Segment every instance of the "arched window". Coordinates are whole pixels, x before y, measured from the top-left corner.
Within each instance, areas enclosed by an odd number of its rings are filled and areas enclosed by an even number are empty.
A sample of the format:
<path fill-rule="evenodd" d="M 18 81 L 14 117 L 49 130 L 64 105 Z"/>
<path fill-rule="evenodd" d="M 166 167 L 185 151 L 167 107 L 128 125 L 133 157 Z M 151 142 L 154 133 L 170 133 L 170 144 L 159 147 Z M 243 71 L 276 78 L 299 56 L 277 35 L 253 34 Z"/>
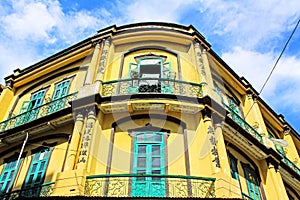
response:
<path fill-rule="evenodd" d="M 136 63 L 130 63 L 129 68 L 129 78 L 132 79 L 132 82 L 129 82 L 128 91 L 130 93 L 153 92 L 164 93 L 172 93 L 172 85 L 169 80 L 172 78 L 172 68 L 170 62 L 165 62 L 167 56 L 159 56 L 152 54 L 140 56 L 135 57 Z"/>
<path fill-rule="evenodd" d="M 261 197 L 259 185 L 259 181 L 258 177 L 255 172 L 255 170 L 250 167 L 250 165 L 242 163 L 243 168 L 246 181 L 248 189 L 248 193 L 250 197 L 254 200 L 259 200 L 263 199 Z"/>

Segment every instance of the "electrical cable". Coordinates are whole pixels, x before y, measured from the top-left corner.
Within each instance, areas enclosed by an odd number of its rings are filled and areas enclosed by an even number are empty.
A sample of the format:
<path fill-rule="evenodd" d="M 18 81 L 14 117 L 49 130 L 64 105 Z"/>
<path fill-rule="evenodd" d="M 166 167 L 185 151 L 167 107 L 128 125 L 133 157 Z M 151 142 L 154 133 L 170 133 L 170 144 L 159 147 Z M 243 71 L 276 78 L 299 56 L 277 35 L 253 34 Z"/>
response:
<path fill-rule="evenodd" d="M 260 95 L 265 87 L 270 78 L 274 71 L 285 50 L 294 34 L 297 29 L 300 22 L 300 19 L 299 19 L 295 26 L 295 27 L 290 35 L 281 52 L 274 65 L 267 78 L 259 92 L 258 95 Z M 245 116 L 245 118 L 246 118 L 254 105 L 254 102 L 252 105 Z"/>

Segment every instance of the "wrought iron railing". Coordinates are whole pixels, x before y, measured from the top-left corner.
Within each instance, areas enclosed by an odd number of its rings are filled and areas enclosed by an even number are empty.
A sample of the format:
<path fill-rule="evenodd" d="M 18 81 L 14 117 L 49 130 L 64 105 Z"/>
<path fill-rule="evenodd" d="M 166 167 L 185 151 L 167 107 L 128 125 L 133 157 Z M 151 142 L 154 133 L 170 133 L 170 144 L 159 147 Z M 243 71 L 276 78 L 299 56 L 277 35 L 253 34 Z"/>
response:
<path fill-rule="evenodd" d="M 27 198 L 42 197 L 46 197 L 51 196 L 54 186 L 54 182 L 48 182 L 50 183 L 45 183 L 40 186 L 26 189 L 16 190 L 8 193 L 0 194 L 0 199 L 10 200 L 17 199 Z"/>
<path fill-rule="evenodd" d="M 229 116 L 238 124 L 245 130 L 250 134 L 253 136 L 262 143 L 263 143 L 263 139 L 261 135 L 250 125 L 238 114 L 235 112 L 228 106 L 224 104 L 223 105 L 228 109 L 229 113 Z"/>
<path fill-rule="evenodd" d="M 110 197 L 162 197 L 185 198 L 193 197 L 204 198 L 211 198 L 215 197 L 214 178 L 208 178 L 189 176 L 162 175 L 154 174 L 150 175 L 140 174 L 113 174 L 115 175 L 108 174 L 110 175 L 100 175 L 88 176 L 86 181 L 85 190 L 85 196 Z"/>
<path fill-rule="evenodd" d="M 42 105 L 25 112 L 12 117 L 0 123 L 0 132 L 4 131 L 29 122 L 34 120 L 45 116 L 61 110 L 65 108 L 70 107 L 70 103 L 69 105 L 68 102 L 73 100 L 76 96 L 77 93 L 73 93 L 60 98 L 59 98 L 55 100 L 52 100 L 43 104 Z"/>
<path fill-rule="evenodd" d="M 161 78 L 136 78 L 132 79 L 125 79 L 109 81 L 102 83 L 102 89 L 101 96 L 109 96 L 129 94 L 148 93 L 154 93 L 171 94 L 188 96 L 193 97 L 203 97 L 202 85 L 200 84 L 173 79 Z"/>
<path fill-rule="evenodd" d="M 283 158 L 282 161 L 286 164 L 293 170 L 300 175 L 300 170 L 297 166 L 296 164 L 295 164 L 286 157 L 286 155 L 282 154 L 284 153 L 279 152 Z"/>

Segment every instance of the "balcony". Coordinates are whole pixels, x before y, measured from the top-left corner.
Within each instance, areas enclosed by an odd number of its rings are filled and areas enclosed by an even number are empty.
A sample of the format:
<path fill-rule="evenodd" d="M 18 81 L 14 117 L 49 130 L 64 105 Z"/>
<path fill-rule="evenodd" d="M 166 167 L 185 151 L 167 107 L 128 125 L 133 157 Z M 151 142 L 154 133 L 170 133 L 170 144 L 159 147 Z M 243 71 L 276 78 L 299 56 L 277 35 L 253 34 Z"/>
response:
<path fill-rule="evenodd" d="M 18 190 L 13 191 L 8 193 L 2 194 L 0 194 L 0 199 L 5 199 L 9 200 L 18 199 L 28 198 L 39 197 L 46 197 L 51 196 L 54 186 L 54 182 L 48 182 L 50 183 L 45 183 L 40 186 L 35 187 L 33 188 Z"/>
<path fill-rule="evenodd" d="M 166 175 L 150 174 L 152 175 L 138 174 L 118 174 L 114 175 L 102 175 L 88 176 L 86 181 L 85 190 L 85 196 L 110 197 L 143 197 L 174 198 L 189 198 L 193 197 L 198 198 L 215 198 L 214 178 L 208 178 L 189 176 Z"/>
<path fill-rule="evenodd" d="M 179 80 L 164 78 L 135 78 L 131 79 L 125 79 L 109 81 L 102 83 L 102 90 L 101 95 L 104 96 L 127 95 L 129 94 L 152 93 L 171 94 L 178 95 L 182 95 L 190 97 L 194 97 L 198 98 L 203 96 L 202 85 L 200 84 L 189 82 Z"/>
<path fill-rule="evenodd" d="M 283 154 L 281 153 L 279 154 L 283 157 L 282 162 L 283 162 L 287 165 L 294 171 L 299 175 L 300 175 L 300 169 L 291 161 Z"/>
<path fill-rule="evenodd" d="M 67 95 L 58 99 L 47 102 L 42 105 L 30 110 L 12 117 L 0 123 L 0 132 L 2 132 L 32 121 L 37 119 L 51 114 L 61 110 L 70 106 L 69 102 L 76 98 L 77 93 L 74 93 Z"/>
<path fill-rule="evenodd" d="M 239 115 L 235 112 L 228 106 L 224 104 L 223 103 L 224 108 L 225 106 L 229 112 L 229 117 L 234 121 L 241 127 L 245 130 L 251 135 L 253 136 L 259 141 L 263 144 L 263 139 L 261 135 L 250 125 Z"/>

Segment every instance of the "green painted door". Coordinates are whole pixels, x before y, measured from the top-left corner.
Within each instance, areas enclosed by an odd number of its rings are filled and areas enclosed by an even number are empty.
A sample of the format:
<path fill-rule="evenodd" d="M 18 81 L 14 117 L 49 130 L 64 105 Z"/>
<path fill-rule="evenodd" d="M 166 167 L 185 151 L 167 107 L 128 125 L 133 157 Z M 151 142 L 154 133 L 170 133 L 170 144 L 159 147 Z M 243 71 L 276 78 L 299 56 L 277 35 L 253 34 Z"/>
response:
<path fill-rule="evenodd" d="M 17 172 L 15 169 L 17 163 L 17 159 L 12 159 L 12 160 L 6 163 L 1 174 L 0 179 L 0 195 L 5 194 L 7 191 L 10 192 L 12 188 Z M 20 165 L 21 161 L 20 160 L 17 170 Z"/>
<path fill-rule="evenodd" d="M 248 189 L 249 196 L 254 200 L 261 200 L 261 196 L 259 186 L 258 176 L 257 178 L 255 171 L 248 166 L 244 166 L 244 171 L 247 185 Z"/>
<path fill-rule="evenodd" d="M 49 103 L 48 113 L 51 113 L 62 109 L 65 107 L 66 99 L 67 98 L 63 98 L 68 95 L 68 93 L 70 85 L 70 80 L 66 80 L 56 85 L 55 90 L 53 94 L 53 95 L 50 105 Z"/>
<path fill-rule="evenodd" d="M 140 177 L 134 177 L 132 180 L 132 196 L 137 197 L 165 197 L 166 195 L 165 187 L 166 187 L 165 179 L 159 176 L 155 177 L 157 175 L 165 174 L 164 148 L 164 134 L 161 132 L 137 132 L 134 137 L 134 154 L 133 173 L 140 175 Z M 155 175 L 153 176 L 146 176 L 148 175 Z"/>
<path fill-rule="evenodd" d="M 33 154 L 32 160 L 30 166 L 24 183 L 22 188 L 23 192 L 22 191 L 22 196 L 29 197 L 38 197 L 41 189 L 40 187 L 44 180 L 46 171 L 48 164 L 52 148 L 45 148 Z"/>

